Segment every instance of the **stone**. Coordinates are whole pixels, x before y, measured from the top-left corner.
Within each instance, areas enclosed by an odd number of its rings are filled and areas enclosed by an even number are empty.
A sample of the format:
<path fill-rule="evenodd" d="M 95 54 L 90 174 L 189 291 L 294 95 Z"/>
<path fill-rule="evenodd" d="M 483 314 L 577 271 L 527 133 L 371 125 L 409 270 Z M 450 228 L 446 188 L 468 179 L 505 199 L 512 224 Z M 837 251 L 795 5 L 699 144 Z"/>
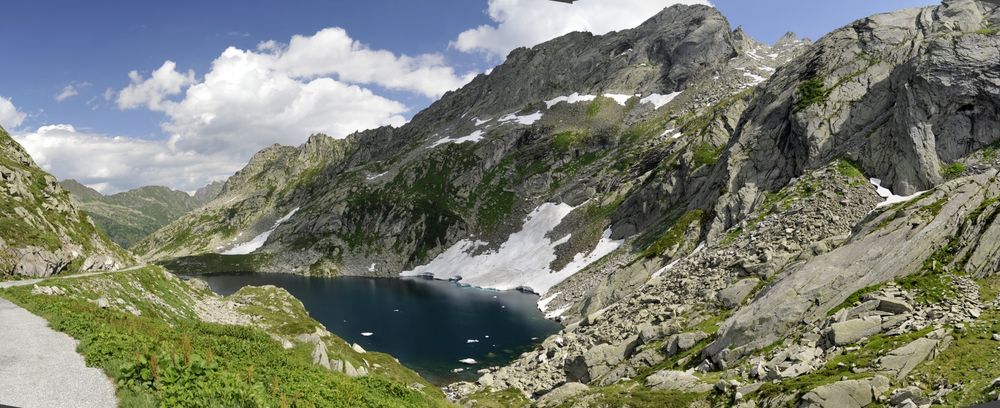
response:
<path fill-rule="evenodd" d="M 896 390 L 892 395 L 889 401 L 890 405 L 894 407 L 898 407 L 905 406 L 905 402 L 909 401 L 913 407 L 921 407 L 930 405 L 932 401 L 926 397 L 923 391 L 919 387 L 911 386 L 902 389 Z"/>
<path fill-rule="evenodd" d="M 356 343 L 353 343 L 351 347 L 353 351 L 354 351 L 360 354 L 365 354 L 366 352 L 366 350 L 361 346 Z"/>
<path fill-rule="evenodd" d="M 889 379 L 883 376 L 877 376 L 870 379 L 862 380 L 847 380 L 819 387 L 803 395 L 799 408 L 862 408 L 872 404 L 884 393 L 888 390 L 890 383 Z"/>
<path fill-rule="evenodd" d="M 703 382 L 697 377 L 690 373 L 679 371 L 663 370 L 649 376 L 646 380 L 646 386 L 654 390 L 663 391 L 673 391 L 699 393 L 712 391 L 713 386 Z"/>
<path fill-rule="evenodd" d="M 861 339 L 877 334 L 881 331 L 882 318 L 876 316 L 872 316 L 861 319 L 854 319 L 843 322 L 834 323 L 831 328 L 830 340 L 837 346 L 841 346 L 854 343 Z"/>
<path fill-rule="evenodd" d="M 743 302 L 759 284 L 760 280 L 756 278 L 747 278 L 739 281 L 727 288 L 721 291 L 717 295 L 718 300 L 725 308 L 735 308 L 742 304 Z"/>
<path fill-rule="evenodd" d="M 110 307 L 109 299 L 102 297 L 98 299 L 97 298 L 96 304 L 102 309 L 106 309 Z"/>
<path fill-rule="evenodd" d="M 914 310 L 912 306 L 908 303 L 906 301 L 894 298 L 882 297 L 877 297 L 873 299 L 878 301 L 877 311 L 878 310 L 894 314 L 912 313 Z"/>
<path fill-rule="evenodd" d="M 331 366 L 328 358 L 327 349 L 325 343 L 321 341 L 316 341 L 312 354 L 313 364 L 321 366 L 330 370 Z"/>
<path fill-rule="evenodd" d="M 701 341 L 709 337 L 706 333 L 698 331 L 699 332 L 693 332 L 683 333 L 671 336 L 666 342 L 663 350 L 668 356 L 672 356 L 692 348 Z"/>
<path fill-rule="evenodd" d="M 886 374 L 900 380 L 904 378 L 921 363 L 931 358 L 935 352 L 935 347 L 938 345 L 939 341 L 927 338 L 921 338 L 890 352 L 888 355 L 881 357 L 878 361 L 879 365 Z"/>
<path fill-rule="evenodd" d="M 560 386 L 545 394 L 537 400 L 537 406 L 542 408 L 551 407 L 556 407 L 561 405 L 572 398 L 585 393 L 590 389 L 587 385 L 576 382 L 570 382 Z"/>

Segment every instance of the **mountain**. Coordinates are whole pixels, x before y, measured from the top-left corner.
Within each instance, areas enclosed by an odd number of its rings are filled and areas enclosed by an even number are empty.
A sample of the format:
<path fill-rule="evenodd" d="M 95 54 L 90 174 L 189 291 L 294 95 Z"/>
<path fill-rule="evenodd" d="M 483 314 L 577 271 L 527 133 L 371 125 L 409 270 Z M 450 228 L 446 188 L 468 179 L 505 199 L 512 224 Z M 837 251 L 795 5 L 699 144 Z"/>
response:
<path fill-rule="evenodd" d="M 124 192 L 106 196 L 73 180 L 59 182 L 63 188 L 70 192 L 81 208 L 93 218 L 95 222 L 113 241 L 126 248 L 130 247 L 143 238 L 162 227 L 214 199 L 224 183 L 216 182 L 196 191 L 194 195 L 157 186 L 144 187 Z"/>
<path fill-rule="evenodd" d="M 965 406 L 995 398 L 996 330 L 999 256 L 996 221 L 1000 102 L 998 9 L 975 0 L 946 0 L 942 5 L 871 16 L 830 33 L 815 43 L 789 35 L 771 46 L 754 41 L 710 6 L 673 6 L 634 29 L 598 36 L 575 32 L 532 48 L 514 50 L 503 64 L 440 99 L 403 126 L 358 132 L 342 140 L 316 134 L 299 147 L 273 146 L 258 153 L 245 168 L 227 181 L 217 199 L 157 231 L 133 248 L 145 258 L 180 267 L 217 262 L 238 262 L 241 269 L 314 275 L 427 276 L 488 288 L 528 290 L 542 295 L 538 307 L 567 327 L 508 366 L 487 369 L 477 382 L 453 384 L 448 393 L 465 402 L 514 397 L 543 406 L 658 406 L 679 401 L 724 401 L 739 406 L 904 406 L 938 404 Z"/>
<path fill-rule="evenodd" d="M 134 263 L 132 256 L 113 242 L 97 228 L 91 219 L 72 202 L 68 193 L 60 187 L 55 178 L 38 167 L 28 154 L 4 129 L 0 128 L 0 176 L 3 182 L 0 191 L 0 206 L 4 207 L 0 214 L 0 278 L 15 276 L 43 277 L 66 272 L 113 270 Z"/>

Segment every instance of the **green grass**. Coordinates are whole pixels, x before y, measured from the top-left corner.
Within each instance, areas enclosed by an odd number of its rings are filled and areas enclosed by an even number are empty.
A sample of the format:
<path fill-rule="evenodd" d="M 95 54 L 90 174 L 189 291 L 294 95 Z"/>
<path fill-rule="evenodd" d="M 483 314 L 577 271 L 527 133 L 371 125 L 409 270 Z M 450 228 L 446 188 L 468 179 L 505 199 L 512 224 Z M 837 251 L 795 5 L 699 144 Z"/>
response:
<path fill-rule="evenodd" d="M 765 383 L 758 392 L 757 396 L 763 399 L 784 395 L 801 395 L 820 386 L 834 383 L 845 379 L 859 379 L 873 377 L 874 373 L 870 371 L 856 373 L 851 370 L 852 366 L 863 368 L 873 368 L 880 357 L 896 349 L 928 334 L 933 328 L 929 327 L 922 330 L 897 336 L 877 335 L 872 337 L 857 350 L 830 358 L 824 366 L 815 371 L 803 376 L 778 382 Z"/>
<path fill-rule="evenodd" d="M 587 138 L 587 133 L 576 131 L 565 131 L 552 136 L 552 144 L 557 149 L 564 152 L 568 151 L 580 143 Z"/>
<path fill-rule="evenodd" d="M 859 303 L 864 296 L 878 291 L 883 285 L 874 285 L 863 288 L 853 293 L 843 302 L 830 310 L 827 314 L 828 316 L 832 316 L 844 309 L 852 307 Z"/>
<path fill-rule="evenodd" d="M 675 221 L 673 225 L 658 239 L 651 245 L 642 252 L 641 256 L 647 258 L 651 258 L 659 256 L 668 250 L 682 244 L 686 232 L 691 225 L 697 223 L 700 225 L 704 216 L 704 211 L 700 210 L 694 210 L 685 214 Z"/>
<path fill-rule="evenodd" d="M 826 78 L 821 75 L 817 75 L 801 83 L 797 91 L 798 99 L 793 106 L 793 113 L 801 112 L 811 106 L 824 103 L 828 97 L 832 89 L 825 88 L 824 83 Z"/>
<path fill-rule="evenodd" d="M 408 381 L 425 382 L 401 367 L 355 379 L 313 365 L 310 357 L 311 347 L 304 344 L 287 351 L 263 329 L 207 323 L 194 317 L 192 299 L 207 295 L 190 288 L 175 278 L 169 278 L 156 267 L 137 271 L 69 280 L 46 281 L 41 284 L 63 287 L 68 294 L 64 296 L 34 296 L 28 286 L 0 291 L 1 295 L 47 320 L 53 328 L 80 340 L 79 351 L 90 366 L 100 368 L 116 382 L 122 407 L 363 407 L 368 406 L 389 407 L 446 406 L 442 396 L 435 388 L 427 386 L 421 393 L 407 388 Z M 236 294 L 252 304 L 246 312 L 259 312 L 265 327 L 278 321 L 297 326 L 278 326 L 285 334 L 316 328 L 316 324 L 295 301 L 290 307 L 295 313 L 284 315 L 277 312 L 286 301 L 284 296 L 260 288 Z M 143 311 L 140 317 L 113 308 L 101 309 L 92 300 L 100 295 L 113 300 L 119 297 Z M 329 341 L 331 355 L 357 361 L 357 355 L 347 355 L 342 340 Z M 364 358 L 389 368 L 393 363 L 389 356 L 367 353 Z M 284 298 L 276 304 L 267 304 L 262 300 Z"/>
<path fill-rule="evenodd" d="M 946 166 L 941 169 L 941 175 L 947 180 L 951 180 L 957 178 L 961 176 L 965 173 L 966 169 L 966 165 L 960 162 L 955 162 Z"/>
<path fill-rule="evenodd" d="M 586 398 L 591 403 L 586 406 L 611 407 L 656 408 L 689 408 L 698 402 L 707 401 L 711 395 L 707 393 L 689 393 L 673 391 L 654 391 L 634 382 L 626 382 L 621 384 L 597 388 L 595 392 L 586 394 L 582 397 L 578 397 L 560 406 L 560 408 L 569 408 L 574 406 L 573 402 Z"/>
<path fill-rule="evenodd" d="M 839 174 L 850 180 L 851 186 L 858 186 L 867 183 L 867 179 L 856 163 L 846 159 L 837 160 L 836 169 Z"/>
<path fill-rule="evenodd" d="M 955 340 L 934 359 L 918 367 L 912 375 L 926 384 L 936 384 L 940 382 L 951 384 L 961 384 L 962 386 L 946 396 L 943 406 L 956 407 L 967 407 L 996 400 L 996 395 L 989 395 L 989 386 L 1000 374 L 1000 349 L 991 337 L 995 333 L 1000 333 L 1000 314 L 995 311 L 986 311 L 979 320 L 969 325 L 966 333 L 953 333 Z"/>
<path fill-rule="evenodd" d="M 693 149 L 693 159 L 694 167 L 696 168 L 708 165 L 713 165 L 719 161 L 723 148 L 718 148 L 706 142 L 703 142 L 696 145 Z"/>
<path fill-rule="evenodd" d="M 485 390 L 479 391 L 469 396 L 462 401 L 467 406 L 485 408 L 531 407 L 533 402 L 528 399 L 517 389 L 509 388 L 501 391 Z"/>

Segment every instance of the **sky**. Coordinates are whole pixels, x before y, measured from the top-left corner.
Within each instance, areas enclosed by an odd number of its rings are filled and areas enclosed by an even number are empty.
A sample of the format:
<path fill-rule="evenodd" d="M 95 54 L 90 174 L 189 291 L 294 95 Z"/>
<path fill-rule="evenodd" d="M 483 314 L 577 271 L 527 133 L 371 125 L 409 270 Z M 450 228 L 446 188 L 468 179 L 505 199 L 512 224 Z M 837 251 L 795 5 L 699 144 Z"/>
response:
<path fill-rule="evenodd" d="M 62 179 L 74 178 L 107 194 L 145 185 L 163 185 L 189 192 L 212 181 L 224 179 L 242 167 L 254 152 L 274 143 L 298 145 L 316 131 L 342 138 L 355 131 L 385 125 L 399 126 L 442 95 L 497 65 L 512 48 L 534 45 L 572 31 L 590 31 L 598 34 L 634 27 L 672 3 L 709 4 L 706 0 L 580 0 L 571 5 L 543 0 L 296 0 L 284 2 L 253 0 L 143 2 L 137 1 L 14 0 L 5 2 L 0 24 L 0 48 L 6 53 L 0 73 L 0 124 L 24 145 L 42 167 Z M 713 0 L 709 3 L 758 40 L 772 43 L 788 30 L 815 39 L 836 28 L 873 13 L 937 3 L 929 0 Z"/>

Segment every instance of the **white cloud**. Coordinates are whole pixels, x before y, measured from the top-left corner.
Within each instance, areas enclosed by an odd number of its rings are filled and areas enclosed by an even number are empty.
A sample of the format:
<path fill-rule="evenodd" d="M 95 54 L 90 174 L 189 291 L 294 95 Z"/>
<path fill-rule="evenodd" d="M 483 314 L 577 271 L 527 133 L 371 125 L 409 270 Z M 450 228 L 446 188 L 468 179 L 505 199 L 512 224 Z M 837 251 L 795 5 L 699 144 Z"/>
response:
<path fill-rule="evenodd" d="M 62 179 L 75 179 L 104 193 L 112 193 L 146 185 L 164 185 L 183 190 L 194 190 L 212 181 L 226 178 L 241 167 L 244 162 L 224 155 L 208 155 L 172 150 L 165 141 L 155 141 L 103 135 L 78 131 L 71 125 L 60 124 L 40 127 L 36 131 L 14 135 L 15 140 L 19 142 L 42 168 Z"/>
<path fill-rule="evenodd" d="M 187 86 L 195 82 L 194 71 L 190 70 L 185 73 L 176 72 L 176 63 L 168 60 L 164 62 L 162 66 L 153 72 L 149 78 L 145 78 L 137 71 L 133 70 L 128 75 L 132 83 L 118 94 L 117 105 L 122 109 L 127 109 L 145 106 L 152 110 L 162 110 L 165 97 L 179 94 Z"/>
<path fill-rule="evenodd" d="M 452 67 L 448 66 L 440 54 L 426 54 L 414 57 L 403 55 L 398 56 L 387 50 L 373 50 L 349 37 L 348 33 L 340 28 L 327 28 L 309 37 L 295 35 L 284 49 L 273 42 L 262 43 L 258 49 L 272 52 L 277 59 L 276 64 L 278 69 L 293 76 L 306 78 L 329 75 L 335 75 L 342 81 L 357 84 L 375 84 L 386 88 L 417 92 L 428 97 L 438 97 L 448 91 L 462 86 L 474 77 L 475 73 L 458 76 Z"/>
<path fill-rule="evenodd" d="M 65 86 L 61 92 L 53 98 L 58 102 L 62 102 L 70 98 L 79 94 L 77 90 L 74 85 L 70 84 Z"/>
<path fill-rule="evenodd" d="M 7 129 L 17 128 L 28 115 L 20 111 L 15 107 L 10 99 L 0 96 L 0 125 Z"/>
<path fill-rule="evenodd" d="M 512 50 L 519 47 L 530 47 L 573 31 L 586 31 L 599 34 L 635 27 L 665 8 L 674 4 L 709 4 L 707 0 L 585 0 L 571 5 L 552 1 L 524 0 L 489 0 L 488 14 L 494 24 L 481 26 L 461 33 L 452 43 L 452 47 L 464 52 L 480 52 L 496 58 L 503 58 Z"/>
<path fill-rule="evenodd" d="M 409 109 L 401 103 L 381 96 L 362 86 L 372 85 L 434 97 L 462 85 L 473 75 L 458 76 L 440 55 L 430 54 L 413 57 L 370 48 L 350 38 L 343 29 L 333 28 L 320 31 L 311 36 L 294 36 L 288 44 L 271 41 L 260 43 L 255 51 L 229 47 L 213 62 L 210 70 L 199 80 L 192 71 L 179 72 L 173 62 L 167 61 L 147 78 L 135 71 L 129 74 L 132 83 L 117 94 L 117 104 L 122 110 L 143 107 L 166 114 L 167 119 L 161 126 L 170 137 L 170 147 L 179 151 L 191 151 L 207 154 L 221 153 L 246 159 L 261 148 L 276 143 L 293 145 L 301 143 L 312 133 L 325 133 L 335 137 L 344 137 L 356 131 L 387 125 L 400 126 L 406 122 L 404 115 Z"/>

